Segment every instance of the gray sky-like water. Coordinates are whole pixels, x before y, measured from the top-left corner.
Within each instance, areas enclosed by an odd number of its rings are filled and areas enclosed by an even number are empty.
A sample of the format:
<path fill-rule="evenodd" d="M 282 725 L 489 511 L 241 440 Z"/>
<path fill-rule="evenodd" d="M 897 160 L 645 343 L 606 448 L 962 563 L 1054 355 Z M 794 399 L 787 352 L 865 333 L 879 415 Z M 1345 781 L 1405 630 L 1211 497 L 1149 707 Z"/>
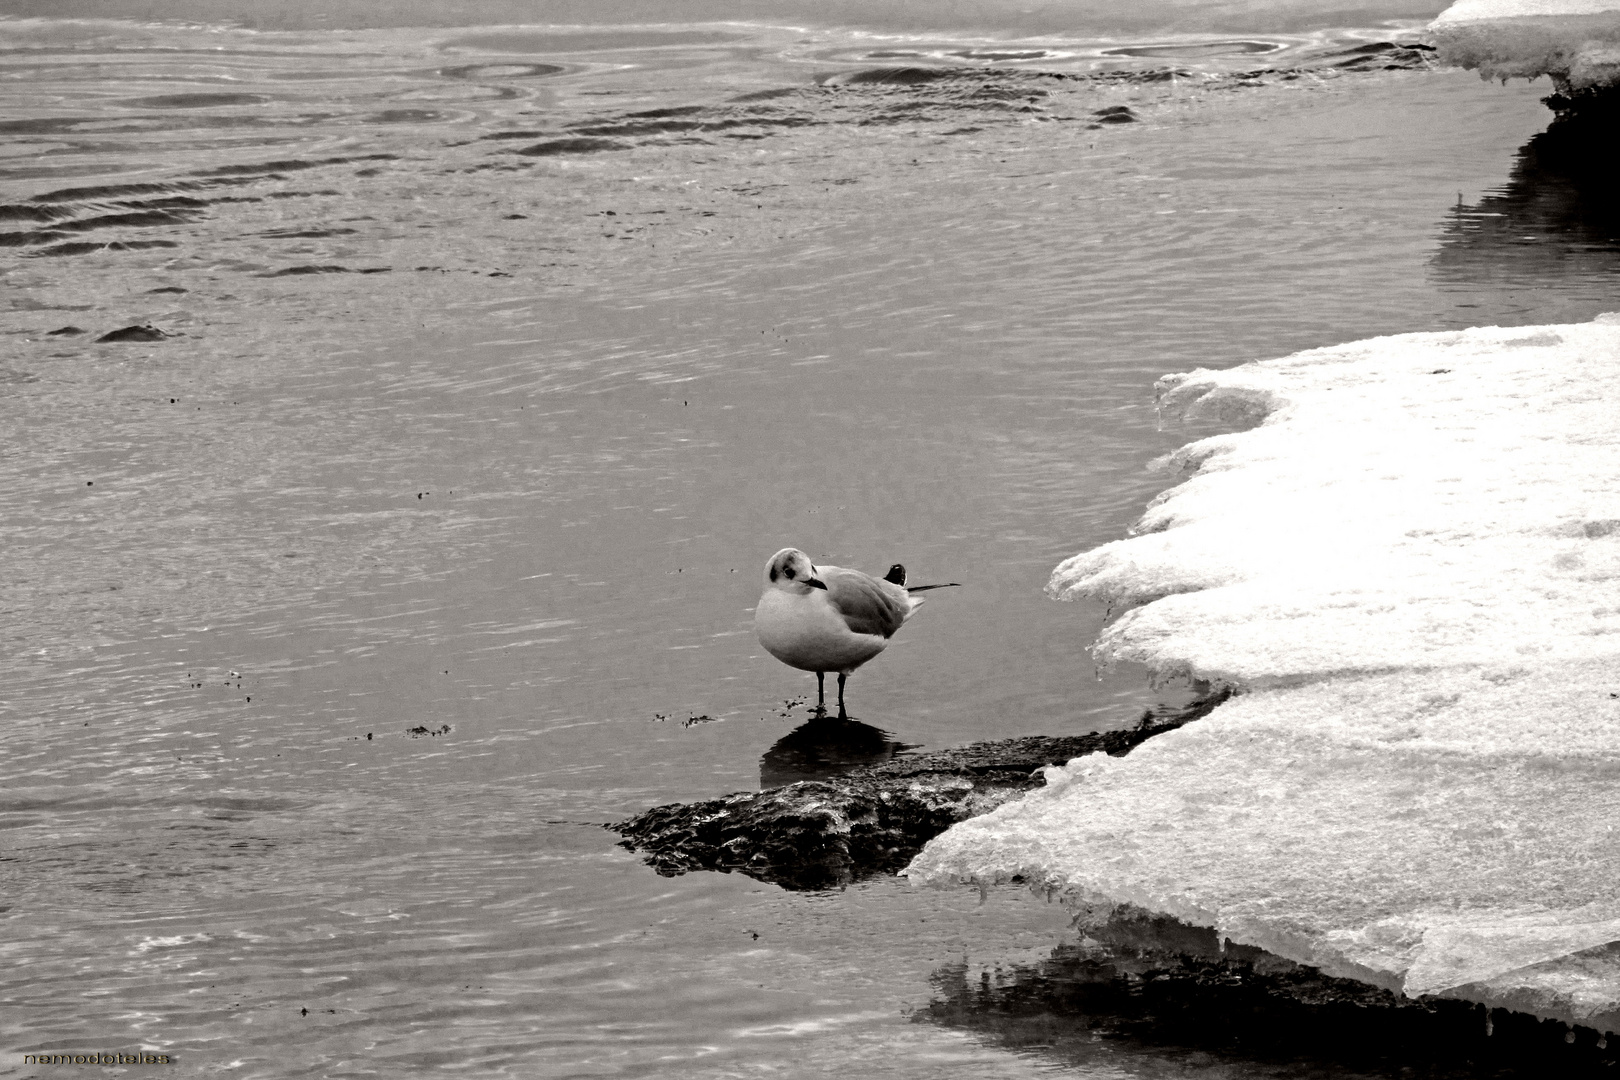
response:
<path fill-rule="evenodd" d="M 186 1074 L 331 1075 L 462 1065 L 493 1074 L 705 1076 L 779 1068 L 819 1076 L 885 1053 L 896 1075 L 1022 1075 L 1048 1066 L 909 1019 L 941 965 L 1037 959 L 1061 933 L 1062 916 L 1029 897 L 913 893 L 892 880 L 806 897 L 732 877 L 657 878 L 599 826 L 648 806 L 755 787 L 814 682 L 763 655 L 749 629 L 764 559 L 789 543 L 826 562 L 952 581 L 851 684 L 852 712 L 877 732 L 870 750 L 1125 724 L 1163 697 L 1138 670 L 1098 676 L 1085 650 L 1105 613 L 1041 595 L 1058 559 L 1120 535 L 1169 478 L 1144 466 L 1198 432 L 1157 426 L 1153 378 L 1382 333 L 1589 317 L 1607 306 L 1606 240 L 1582 232 L 1580 261 L 1545 256 L 1567 231 L 1514 155 L 1546 121 L 1534 88 L 1485 86 L 1461 72 L 1202 78 L 1267 63 L 1241 47 L 1176 58 L 1190 73 L 1164 82 L 1007 79 L 990 93 L 817 87 L 816 77 L 896 62 L 882 21 L 825 31 L 680 29 L 735 38 L 623 38 L 565 49 L 485 24 L 548 21 L 480 6 L 428 30 L 381 27 L 323 32 L 309 7 L 255 10 L 276 33 L 117 23 L 12 23 L 10 139 L 0 163 L 8 234 L 0 405 L 7 584 L 8 864 L 4 997 L 30 1006 L 10 1042 L 17 1051 L 142 1044 L 172 1050 Z M 1248 32 L 1302 56 L 1366 41 L 1378 28 L 1272 10 Z M 922 63 L 996 67 L 961 55 L 1009 35 L 907 37 Z M 1519 205 L 1543 246 L 1521 260 L 1493 222 Z M 1164 65 L 1164 57 L 1109 59 L 1075 50 L 1067 71 Z M 97 345 L 104 332 L 147 322 L 169 338 Z M 1181 1067 L 1147 1049 L 1121 1069 L 1161 1076 Z M 235 15 L 174 5 L 140 15 L 215 22 Z M 518 153 L 563 138 L 595 139 L 592 152 Z M 1135 124 L 1094 123 L 1124 105 Z"/>

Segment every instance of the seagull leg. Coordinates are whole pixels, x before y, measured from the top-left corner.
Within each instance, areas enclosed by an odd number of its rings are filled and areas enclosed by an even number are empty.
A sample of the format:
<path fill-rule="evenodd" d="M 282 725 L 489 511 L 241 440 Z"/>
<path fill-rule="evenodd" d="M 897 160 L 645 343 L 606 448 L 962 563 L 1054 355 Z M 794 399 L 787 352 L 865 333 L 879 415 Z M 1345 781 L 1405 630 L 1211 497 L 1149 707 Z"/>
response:
<path fill-rule="evenodd" d="M 825 715 L 824 672 L 816 672 L 818 680 L 818 703 L 816 711 L 820 715 Z"/>
<path fill-rule="evenodd" d="M 844 690 L 847 677 L 847 673 L 840 672 L 838 679 L 838 697 L 839 719 L 849 719 L 845 710 L 844 697 Z"/>

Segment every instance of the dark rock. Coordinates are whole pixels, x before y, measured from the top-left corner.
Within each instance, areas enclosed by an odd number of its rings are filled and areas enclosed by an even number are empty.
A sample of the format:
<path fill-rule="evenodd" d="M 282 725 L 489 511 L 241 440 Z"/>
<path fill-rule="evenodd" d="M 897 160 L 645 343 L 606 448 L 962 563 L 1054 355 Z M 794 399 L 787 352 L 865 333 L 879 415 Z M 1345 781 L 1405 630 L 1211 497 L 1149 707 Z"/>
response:
<path fill-rule="evenodd" d="M 1205 715 L 1225 698 L 1224 693 L 1174 712 L 1148 712 L 1133 729 L 1066 737 L 1039 736 L 980 743 L 918 756 L 905 756 L 823 780 L 805 781 L 759 792 L 743 792 L 696 804 L 668 804 L 607 826 L 624 837 L 621 846 L 642 852 L 648 864 L 665 877 L 698 870 L 735 871 L 794 890 L 827 888 L 903 867 L 929 839 L 955 823 L 987 812 L 1044 783 L 1041 767 L 1098 751 L 1120 756 L 1149 738 Z"/>
<path fill-rule="evenodd" d="M 1565 76 L 1553 75 L 1552 80 L 1558 91 L 1541 100 L 1556 114 L 1555 124 L 1547 133 L 1580 146 L 1583 142 L 1588 156 L 1594 156 L 1591 150 L 1602 146 L 1614 158 L 1613 141 L 1615 132 L 1620 129 L 1620 91 L 1611 86 L 1574 89 Z"/>
<path fill-rule="evenodd" d="M 148 342 L 164 340 L 172 336 L 149 324 L 127 326 L 110 332 L 96 339 L 97 343 L 136 342 Z"/>

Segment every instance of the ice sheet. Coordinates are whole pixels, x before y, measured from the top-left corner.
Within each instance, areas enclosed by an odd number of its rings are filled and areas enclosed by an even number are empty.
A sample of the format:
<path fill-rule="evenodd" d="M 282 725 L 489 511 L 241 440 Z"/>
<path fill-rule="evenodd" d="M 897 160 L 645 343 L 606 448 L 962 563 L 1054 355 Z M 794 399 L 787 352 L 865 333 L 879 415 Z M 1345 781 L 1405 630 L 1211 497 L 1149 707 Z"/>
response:
<path fill-rule="evenodd" d="M 1611 88 L 1620 80 L 1620 0 L 1462 0 L 1443 11 L 1428 28 L 1440 61 L 1478 70 L 1484 78 L 1551 76 L 1562 93 Z"/>
<path fill-rule="evenodd" d="M 1264 418 L 1253 430 L 1197 441 L 1172 457 L 1198 472 L 1155 502 L 1133 536 L 1069 559 L 1054 572 L 1052 591 L 1134 606 L 1099 639 L 1101 659 L 1127 657 L 1242 691 L 1205 720 L 1152 740 L 1125 758 L 1087 757 L 1050 771 L 1048 788 L 950 830 L 927 847 L 909 870 L 921 882 L 1028 880 L 1086 902 L 1138 904 L 1328 971 L 1416 994 L 1455 996 L 1615 1030 L 1620 1020 L 1620 920 L 1620 458 L 1620 316 L 1589 324 L 1384 337 L 1217 372 L 1200 370 L 1160 381 L 1165 409 Z"/>

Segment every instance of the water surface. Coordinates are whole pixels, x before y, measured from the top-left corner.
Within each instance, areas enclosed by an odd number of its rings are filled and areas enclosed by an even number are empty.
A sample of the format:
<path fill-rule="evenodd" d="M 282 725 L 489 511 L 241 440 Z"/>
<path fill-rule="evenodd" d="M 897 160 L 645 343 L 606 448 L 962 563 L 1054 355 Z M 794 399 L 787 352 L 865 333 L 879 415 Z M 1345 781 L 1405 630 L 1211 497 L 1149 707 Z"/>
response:
<path fill-rule="evenodd" d="M 1580 259 L 1543 257 L 1571 233 L 1549 225 L 1534 258 L 1470 225 L 1551 189 L 1514 155 L 1547 121 L 1534 88 L 1485 86 L 1468 74 L 1380 70 L 1373 30 L 1292 29 L 1104 40 L 757 26 L 519 28 L 241 30 L 38 20 L 11 23 L 0 205 L 6 246 L 0 398 L 7 623 L 4 932 L 8 1053 L 160 1048 L 188 1075 L 351 1076 L 442 1068 L 512 1076 L 846 1074 L 883 1054 L 890 1075 L 1114 1075 L 1115 1065 L 1024 1055 L 924 1018 L 939 973 L 1040 960 L 1064 934 L 1062 913 L 1023 893 L 929 893 L 889 880 L 802 896 L 733 876 L 656 877 L 600 826 L 652 805 L 775 783 L 840 755 L 804 746 L 810 678 L 764 656 L 749 629 L 765 558 L 790 543 L 821 561 L 953 581 L 850 686 L 851 712 L 881 736 L 845 755 L 1125 724 L 1179 688 L 1152 689 L 1140 669 L 1097 674 L 1086 650 L 1105 613 L 1046 600 L 1040 589 L 1060 558 L 1118 536 L 1169 478 L 1144 466 L 1198 432 L 1157 426 L 1153 378 L 1384 333 L 1589 317 L 1612 305 L 1613 235 L 1580 234 Z M 1136 1075 L 1184 1075 L 1185 1059 L 1146 1052 L 1117 1067 Z M 858 73 L 942 65 L 969 74 L 935 80 Z M 164 338 L 97 343 L 107 332 L 144 324 Z"/>

